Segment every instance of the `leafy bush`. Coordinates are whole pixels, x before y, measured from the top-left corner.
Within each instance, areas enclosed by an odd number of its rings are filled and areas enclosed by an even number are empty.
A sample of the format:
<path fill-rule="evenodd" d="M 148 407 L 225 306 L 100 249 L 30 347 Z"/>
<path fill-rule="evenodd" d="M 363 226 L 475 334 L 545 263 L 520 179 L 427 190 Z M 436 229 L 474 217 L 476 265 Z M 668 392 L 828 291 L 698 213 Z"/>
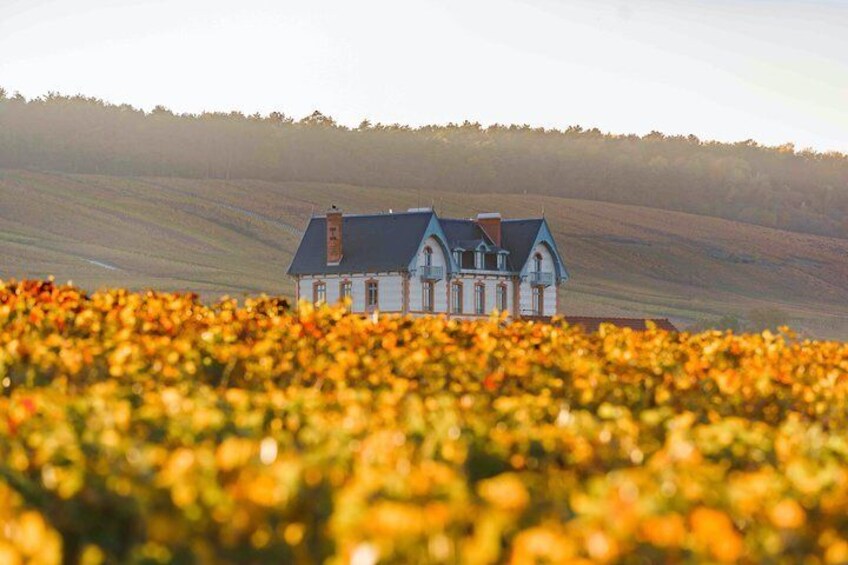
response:
<path fill-rule="evenodd" d="M 194 296 L 117 290 L 86 294 L 73 287 L 28 281 L 0 283 L 0 562 L 258 562 L 329 563 L 643 561 L 844 562 L 848 557 L 848 345 L 840 343 L 799 341 L 788 334 L 670 333 L 654 329 L 642 332 L 606 327 L 594 335 L 556 323 L 358 317 L 330 307 L 292 312 L 279 300 L 263 298 L 203 305 Z"/>

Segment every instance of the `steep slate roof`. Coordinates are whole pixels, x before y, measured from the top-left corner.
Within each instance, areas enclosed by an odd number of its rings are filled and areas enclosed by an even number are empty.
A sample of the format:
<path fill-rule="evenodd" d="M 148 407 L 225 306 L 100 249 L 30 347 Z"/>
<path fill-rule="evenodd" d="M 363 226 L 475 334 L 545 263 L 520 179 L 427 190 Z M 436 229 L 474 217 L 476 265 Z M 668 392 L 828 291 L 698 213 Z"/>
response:
<path fill-rule="evenodd" d="M 509 261 L 512 269 L 517 270 L 521 269 L 526 263 L 542 224 L 543 219 L 521 219 L 517 220 L 503 220 L 501 226 L 501 245 L 510 251 Z"/>
<path fill-rule="evenodd" d="M 343 216 L 342 235 L 343 256 L 339 265 L 326 265 L 326 218 L 322 216 L 312 217 L 308 225 L 288 271 L 290 275 L 328 274 L 405 271 L 417 251 L 428 226 L 435 212 L 428 210 L 414 212 Z M 472 219 L 445 219 L 436 217 L 447 239 L 449 248 L 475 249 L 482 241 L 490 252 L 502 249 L 509 252 L 508 261 L 510 270 L 518 272 L 526 263 L 542 224 L 543 219 L 503 220 L 501 226 L 501 246 L 497 247 L 481 227 Z"/>
<path fill-rule="evenodd" d="M 342 219 L 342 246 L 343 256 L 339 265 L 326 265 L 326 217 L 311 217 L 288 273 L 293 275 L 402 271 L 407 269 L 410 261 L 417 251 L 426 229 L 433 215 L 433 211 L 367 215 L 344 215 Z"/>
<path fill-rule="evenodd" d="M 482 241 L 488 246 L 494 244 L 481 227 L 474 220 L 456 219 L 444 219 L 440 218 L 439 221 L 447 239 L 449 247 L 452 249 L 459 247 L 470 250 L 476 247 Z"/>

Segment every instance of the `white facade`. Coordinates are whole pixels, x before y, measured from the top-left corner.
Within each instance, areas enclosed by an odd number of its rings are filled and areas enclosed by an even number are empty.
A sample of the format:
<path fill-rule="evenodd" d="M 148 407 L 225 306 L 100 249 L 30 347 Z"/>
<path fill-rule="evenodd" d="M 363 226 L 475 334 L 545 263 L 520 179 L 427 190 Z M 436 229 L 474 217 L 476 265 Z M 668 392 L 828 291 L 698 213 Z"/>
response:
<path fill-rule="evenodd" d="M 450 285 L 461 285 L 462 291 L 462 311 L 458 313 L 452 300 L 450 304 L 450 313 L 452 317 L 462 317 L 466 318 L 488 316 L 497 309 L 497 292 L 499 287 L 505 290 L 506 310 L 510 315 L 514 315 L 513 308 L 516 281 L 514 277 L 507 274 L 492 272 L 488 274 L 476 273 L 469 273 L 465 271 L 454 277 L 450 280 Z M 477 286 L 483 287 L 483 313 L 477 311 Z M 448 294 L 452 298 L 452 291 Z"/>
<path fill-rule="evenodd" d="M 324 284 L 324 302 L 335 305 L 341 301 L 342 282 L 350 282 L 352 295 L 351 311 L 363 313 L 369 310 L 366 306 L 366 282 L 376 281 L 378 285 L 378 311 L 386 313 L 409 313 L 413 315 L 442 314 L 463 318 L 486 317 L 497 309 L 499 288 L 503 289 L 506 310 L 510 316 L 529 315 L 529 309 L 518 313 L 514 312 L 515 287 L 519 284 L 515 277 L 501 274 L 468 274 L 464 273 L 433 282 L 433 309 L 427 312 L 424 308 L 426 282 L 405 273 L 380 273 L 382 274 L 330 275 L 323 276 L 305 275 L 297 278 L 297 299 L 320 303 L 317 285 Z M 556 287 L 548 287 L 545 296 L 545 317 L 556 314 Z M 458 283 L 462 289 L 462 312 L 456 312 L 450 303 L 450 287 Z M 483 286 L 483 314 L 476 312 L 476 286 Z M 530 283 L 521 283 L 522 295 L 522 304 L 530 304 Z M 406 283 L 408 290 L 408 303 L 404 304 L 404 289 Z"/>
<path fill-rule="evenodd" d="M 524 274 L 520 277 L 496 271 L 464 270 L 447 276 L 447 262 L 444 252 L 437 242 L 427 240 L 420 248 L 417 264 L 423 267 L 427 250 L 431 253 L 431 266 L 442 269 L 443 276 L 437 280 L 422 280 L 416 272 L 399 273 L 305 275 L 297 278 L 297 295 L 299 300 L 320 301 L 319 285 L 323 284 L 323 300 L 332 305 L 341 301 L 342 283 L 350 283 L 353 312 L 363 313 L 374 309 L 387 313 L 408 313 L 414 315 L 441 314 L 464 318 L 487 317 L 497 309 L 499 288 L 506 305 L 506 310 L 511 317 L 550 316 L 557 314 L 557 288 L 555 284 L 544 286 L 534 284 L 533 275 L 540 264 L 542 273 L 551 273 L 555 270 L 554 259 L 547 246 L 540 244 L 534 247 Z M 365 307 L 368 282 L 377 282 L 377 308 Z M 462 311 L 456 311 L 451 288 L 454 284 L 462 288 Z M 427 284 L 432 284 L 432 310 L 425 309 Z M 477 286 L 482 287 L 483 307 L 482 313 L 477 311 Z M 538 303 L 540 292 L 542 304 Z"/>
<path fill-rule="evenodd" d="M 366 312 L 366 283 L 372 281 L 377 283 L 378 295 L 378 304 L 377 309 L 383 312 L 404 312 L 403 290 L 405 274 L 397 273 L 376 273 L 374 274 L 328 275 L 323 276 L 315 275 L 307 275 L 298 277 L 298 299 L 306 300 L 312 302 L 316 301 L 316 285 L 324 283 L 325 293 L 325 301 L 330 304 L 340 303 L 340 295 L 342 282 L 351 282 L 352 312 Z"/>

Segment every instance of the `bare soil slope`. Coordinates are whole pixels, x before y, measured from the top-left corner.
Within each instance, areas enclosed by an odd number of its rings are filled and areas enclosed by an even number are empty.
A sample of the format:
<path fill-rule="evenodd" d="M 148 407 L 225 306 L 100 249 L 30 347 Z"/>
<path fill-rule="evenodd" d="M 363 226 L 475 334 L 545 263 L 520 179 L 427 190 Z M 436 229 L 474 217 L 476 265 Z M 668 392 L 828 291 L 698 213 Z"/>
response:
<path fill-rule="evenodd" d="M 848 337 L 848 240 L 789 232 L 715 218 L 642 207 L 544 196 L 420 191 L 315 183 L 136 178 L 0 170 L 0 278 L 44 277 L 51 274 L 91 289 L 106 286 L 195 290 L 209 296 L 264 292 L 292 295 L 293 285 L 284 273 L 309 215 L 333 203 L 353 213 L 432 204 L 442 216 L 469 216 L 481 211 L 501 211 L 507 218 L 546 214 L 571 272 L 572 281 L 561 290 L 565 312 L 575 315 L 668 316 L 681 326 L 697 318 L 744 313 L 755 307 L 779 307 L 792 315 L 795 328 L 819 337 Z"/>

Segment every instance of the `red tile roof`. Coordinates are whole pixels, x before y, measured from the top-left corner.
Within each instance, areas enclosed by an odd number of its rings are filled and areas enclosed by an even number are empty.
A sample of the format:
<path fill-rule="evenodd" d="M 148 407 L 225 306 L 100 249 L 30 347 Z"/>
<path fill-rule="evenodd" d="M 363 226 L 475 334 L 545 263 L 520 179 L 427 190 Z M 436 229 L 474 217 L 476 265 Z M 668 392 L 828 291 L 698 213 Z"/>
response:
<path fill-rule="evenodd" d="M 600 325 L 605 323 L 624 328 L 630 328 L 636 330 L 643 330 L 647 329 L 647 321 L 653 322 L 658 329 L 677 332 L 677 328 L 666 318 L 613 318 L 577 316 L 567 316 L 563 319 L 570 325 L 575 325 L 580 326 L 587 332 L 595 332 L 599 329 Z"/>

